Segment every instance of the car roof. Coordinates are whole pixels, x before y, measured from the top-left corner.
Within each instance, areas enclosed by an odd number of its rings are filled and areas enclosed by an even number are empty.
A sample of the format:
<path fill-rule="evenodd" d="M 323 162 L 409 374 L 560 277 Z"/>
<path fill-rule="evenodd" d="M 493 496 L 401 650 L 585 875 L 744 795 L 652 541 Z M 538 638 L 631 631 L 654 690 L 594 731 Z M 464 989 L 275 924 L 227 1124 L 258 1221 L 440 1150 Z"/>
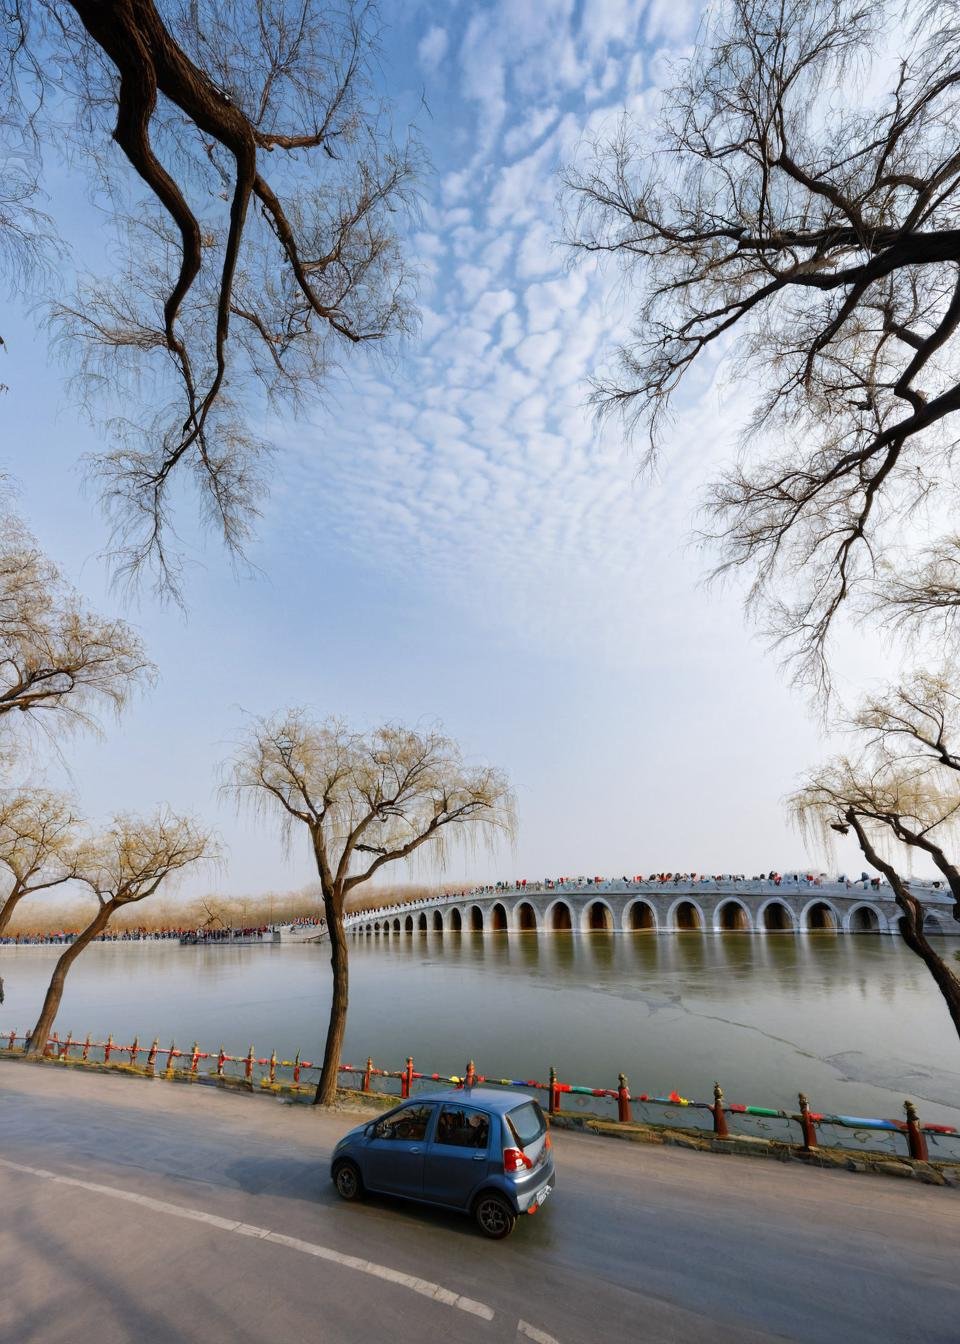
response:
<path fill-rule="evenodd" d="M 512 1111 L 516 1107 L 533 1099 L 525 1093 L 478 1087 L 450 1087 L 452 1088 L 414 1094 L 409 1100 L 419 1102 L 449 1102 L 453 1100 L 461 1101 L 465 1105 L 475 1106 L 491 1112 L 500 1114 Z"/>

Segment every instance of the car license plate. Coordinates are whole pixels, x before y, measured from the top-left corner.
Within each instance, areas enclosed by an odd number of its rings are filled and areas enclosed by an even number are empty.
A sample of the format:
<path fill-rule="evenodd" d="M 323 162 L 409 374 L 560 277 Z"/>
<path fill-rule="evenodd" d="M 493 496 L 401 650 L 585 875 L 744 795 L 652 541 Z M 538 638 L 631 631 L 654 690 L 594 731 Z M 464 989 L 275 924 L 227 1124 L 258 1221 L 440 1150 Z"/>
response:
<path fill-rule="evenodd" d="M 536 1202 L 538 1206 L 542 1205 L 550 1194 L 552 1187 L 546 1184 L 538 1193 L 536 1197 Z"/>

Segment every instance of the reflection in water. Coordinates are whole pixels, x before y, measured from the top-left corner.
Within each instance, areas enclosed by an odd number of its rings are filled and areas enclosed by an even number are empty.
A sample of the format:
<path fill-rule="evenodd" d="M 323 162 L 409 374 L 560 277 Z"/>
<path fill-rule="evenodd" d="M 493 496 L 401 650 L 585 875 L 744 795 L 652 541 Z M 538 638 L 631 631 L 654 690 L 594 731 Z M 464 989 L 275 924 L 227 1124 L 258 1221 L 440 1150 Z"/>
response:
<path fill-rule="evenodd" d="M 440 933 L 373 935 L 351 943 L 351 1000 L 345 1055 L 396 1068 L 409 1053 L 424 1070 L 461 1073 L 469 1057 L 492 1076 L 546 1077 L 552 1063 L 565 1081 L 611 1087 L 622 1069 L 635 1089 L 661 1095 L 672 1088 L 707 1099 L 716 1076 L 732 1101 L 793 1107 L 802 1088 L 816 1109 L 899 1116 L 905 1095 L 914 1095 L 929 1121 L 960 1124 L 960 1051 L 946 1011 L 924 967 L 897 940 L 875 937 L 689 932 L 657 937 L 641 931 L 632 934 Z M 60 1031 L 149 1041 L 155 1035 L 243 1054 L 252 1041 L 259 1052 L 319 1057 L 329 1004 L 329 952 L 324 946 L 142 946 L 89 948 L 72 971 L 57 1026 Z M 23 1029 L 37 1014 L 57 948 L 0 949 L 0 970 L 8 991 L 0 1027 Z"/>

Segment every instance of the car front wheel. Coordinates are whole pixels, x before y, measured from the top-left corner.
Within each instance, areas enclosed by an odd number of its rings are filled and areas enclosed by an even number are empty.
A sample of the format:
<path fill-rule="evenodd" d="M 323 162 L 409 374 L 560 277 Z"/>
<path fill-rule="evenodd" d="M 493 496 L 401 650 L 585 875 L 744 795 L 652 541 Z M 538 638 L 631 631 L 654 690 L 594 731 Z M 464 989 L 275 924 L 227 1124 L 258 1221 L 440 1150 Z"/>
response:
<path fill-rule="evenodd" d="M 333 1178 L 338 1194 L 344 1199 L 350 1201 L 356 1200 L 362 1197 L 363 1191 L 362 1181 L 359 1170 L 355 1163 L 345 1160 L 336 1164 L 333 1171 Z"/>
<path fill-rule="evenodd" d="M 474 1207 L 474 1219 L 484 1235 L 492 1239 L 502 1239 L 510 1235 L 516 1223 L 516 1214 L 504 1198 L 494 1193 L 480 1195 Z"/>

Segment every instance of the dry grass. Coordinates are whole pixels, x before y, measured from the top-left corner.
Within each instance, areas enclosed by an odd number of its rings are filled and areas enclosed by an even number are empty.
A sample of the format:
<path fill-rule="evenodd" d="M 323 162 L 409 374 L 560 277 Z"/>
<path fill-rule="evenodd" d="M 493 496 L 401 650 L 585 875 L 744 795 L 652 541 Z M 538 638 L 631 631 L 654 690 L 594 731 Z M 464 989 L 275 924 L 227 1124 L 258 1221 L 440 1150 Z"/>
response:
<path fill-rule="evenodd" d="M 110 927 L 115 929 L 136 928 L 151 931 L 174 928 L 194 929 L 200 927 L 252 927 L 277 922 L 288 922 L 303 916 L 313 916 L 323 912 L 319 887 L 311 886 L 292 892 L 236 897 L 213 895 L 185 900 L 163 900 L 135 905 L 115 915 Z M 35 935 L 82 928 L 96 909 L 91 901 L 57 902 L 39 898 L 21 902 L 7 930 L 8 935 Z M 350 905 L 352 910 L 367 910 L 423 898 L 441 891 L 443 886 L 410 885 L 374 888 Z"/>

